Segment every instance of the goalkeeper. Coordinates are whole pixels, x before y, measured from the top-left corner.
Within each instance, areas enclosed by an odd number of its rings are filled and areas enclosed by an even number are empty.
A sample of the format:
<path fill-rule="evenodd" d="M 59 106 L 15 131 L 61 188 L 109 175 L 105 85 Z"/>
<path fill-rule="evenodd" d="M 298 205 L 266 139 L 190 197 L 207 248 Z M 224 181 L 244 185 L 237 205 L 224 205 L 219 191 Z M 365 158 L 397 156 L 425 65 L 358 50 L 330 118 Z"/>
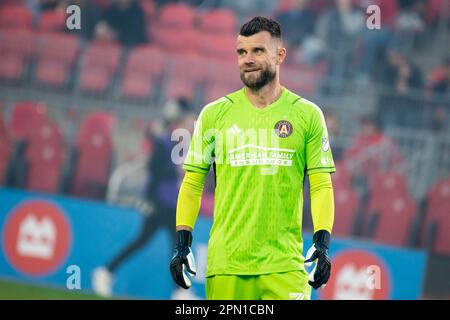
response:
<path fill-rule="evenodd" d="M 176 220 L 177 245 L 170 266 L 172 277 L 179 286 L 187 289 L 192 285 L 189 277 L 196 274 L 194 255 L 191 246 L 195 222 L 199 211 L 204 180 L 213 162 L 216 179 L 214 220 L 209 239 L 206 276 L 206 298 L 226 300 L 237 299 L 310 299 L 312 287 L 317 289 L 325 285 L 329 278 L 331 266 L 328 251 L 334 216 L 334 205 L 331 175 L 335 170 L 325 122 L 322 112 L 316 105 L 297 95 L 281 85 L 279 80 L 280 66 L 287 55 L 282 43 L 280 25 L 275 21 L 262 17 L 256 17 L 242 26 L 238 36 L 236 50 L 243 88 L 207 105 L 200 114 L 183 168 L 186 172 L 178 196 Z M 314 229 L 313 245 L 303 258 L 302 221 L 302 198 L 305 173 L 309 176 L 311 188 L 311 207 Z M 305 270 L 305 265 L 314 264 L 313 270 Z"/>

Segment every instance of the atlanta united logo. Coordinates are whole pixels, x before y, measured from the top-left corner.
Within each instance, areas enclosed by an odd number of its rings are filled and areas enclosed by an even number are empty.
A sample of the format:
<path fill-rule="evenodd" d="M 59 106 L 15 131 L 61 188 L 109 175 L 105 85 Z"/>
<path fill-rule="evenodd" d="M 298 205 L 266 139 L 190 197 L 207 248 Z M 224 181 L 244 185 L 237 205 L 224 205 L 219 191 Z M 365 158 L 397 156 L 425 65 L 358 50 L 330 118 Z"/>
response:
<path fill-rule="evenodd" d="M 277 135 L 282 138 L 285 138 L 291 135 L 293 131 L 293 129 L 292 125 L 289 121 L 283 120 L 276 122 L 274 129 Z"/>

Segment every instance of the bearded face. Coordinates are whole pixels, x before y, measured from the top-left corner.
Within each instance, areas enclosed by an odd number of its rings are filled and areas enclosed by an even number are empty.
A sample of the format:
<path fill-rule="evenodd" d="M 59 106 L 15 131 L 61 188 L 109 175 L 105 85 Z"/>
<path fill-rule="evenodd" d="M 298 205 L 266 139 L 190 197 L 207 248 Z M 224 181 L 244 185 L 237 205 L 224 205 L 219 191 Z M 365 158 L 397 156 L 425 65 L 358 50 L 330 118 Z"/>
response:
<path fill-rule="evenodd" d="M 271 82 L 275 79 L 276 75 L 276 69 L 272 68 L 268 65 L 262 65 L 261 67 L 253 66 L 245 66 L 240 72 L 240 77 L 242 82 L 249 88 L 255 91 L 257 91 Z"/>
<path fill-rule="evenodd" d="M 237 48 L 238 62 L 240 70 L 240 77 L 242 82 L 252 91 L 257 91 L 275 80 L 278 72 L 278 68 L 285 56 L 285 49 L 279 47 L 280 43 L 279 40 L 272 38 L 269 32 L 263 31 L 247 37 L 239 35 L 237 41 Z"/>

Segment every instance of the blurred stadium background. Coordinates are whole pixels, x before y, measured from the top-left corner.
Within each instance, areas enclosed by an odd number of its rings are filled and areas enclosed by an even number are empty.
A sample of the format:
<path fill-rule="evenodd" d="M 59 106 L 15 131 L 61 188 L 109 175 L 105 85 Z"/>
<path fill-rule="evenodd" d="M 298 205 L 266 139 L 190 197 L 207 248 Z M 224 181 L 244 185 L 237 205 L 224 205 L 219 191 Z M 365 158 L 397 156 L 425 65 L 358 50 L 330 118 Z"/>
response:
<path fill-rule="evenodd" d="M 198 112 L 205 104 L 241 87 L 234 49 L 237 30 L 247 18 L 259 14 L 273 17 L 281 21 L 289 56 L 281 72 L 282 84 L 321 106 L 326 118 L 338 171 L 334 176 L 336 212 L 334 238 L 351 248 L 358 248 L 381 259 L 388 266 L 403 271 L 391 273 L 391 293 L 404 283 L 416 284 L 418 299 L 450 299 L 450 0 L 213 0 L 209 1 L 119 0 L 66 1 L 62 0 L 0 0 L 0 214 L 2 229 L 0 268 L 0 298 L 93 298 L 89 277 L 99 260 L 108 257 L 136 232 L 140 216 L 135 209 L 116 204 L 120 199 L 139 197 L 144 184 L 145 159 L 152 156 L 152 146 L 146 143 L 146 130 L 162 125 L 166 109 L 186 101 Z M 40 199 L 59 205 L 70 221 L 70 245 L 56 266 L 43 266 L 36 255 L 30 261 L 16 252 L 24 220 L 32 226 L 25 233 L 29 242 L 52 244 L 52 229 L 36 231 L 39 220 L 31 221 L 19 210 L 21 205 Z M 117 290 L 121 297 L 171 298 L 166 263 L 161 268 L 167 281 L 161 284 L 150 277 L 153 287 L 136 278 L 171 255 L 152 256 L 160 243 L 168 246 L 168 235 L 161 234 L 116 276 L 124 283 Z M 66 291 L 66 267 L 72 264 L 81 265 L 85 295 Z M 380 5 L 382 30 L 366 29 L 366 8 L 372 4 Z M 66 9 L 71 3 L 81 7 L 81 30 L 68 30 Z M 206 187 L 200 218 L 206 227 L 211 222 L 213 187 Z M 308 199 L 305 195 L 304 229 L 311 231 Z M 407 295 L 375 295 L 367 298 L 412 298 Z M 389 260 L 390 256 L 405 257 L 406 264 Z M 425 260 L 423 265 L 413 260 L 416 253 Z M 409 277 L 409 269 L 418 266 L 417 275 Z M 42 210 L 42 203 L 26 210 Z M 331 293 L 320 298 L 339 298 Z M 406 279 L 392 275 L 405 273 Z"/>

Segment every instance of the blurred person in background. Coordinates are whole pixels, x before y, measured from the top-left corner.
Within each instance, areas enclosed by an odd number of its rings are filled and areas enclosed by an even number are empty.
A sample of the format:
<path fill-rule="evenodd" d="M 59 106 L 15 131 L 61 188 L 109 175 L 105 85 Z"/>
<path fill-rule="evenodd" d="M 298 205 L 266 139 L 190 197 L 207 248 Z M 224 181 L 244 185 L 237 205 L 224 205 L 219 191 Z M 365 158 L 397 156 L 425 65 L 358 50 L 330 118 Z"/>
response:
<path fill-rule="evenodd" d="M 354 138 L 350 148 L 345 151 L 343 155 L 342 160 L 347 164 L 356 180 L 365 184 L 375 175 L 386 170 L 395 168 L 403 164 L 403 158 L 397 146 L 393 140 L 384 134 L 374 115 L 368 115 L 360 118 L 360 131 Z"/>
<path fill-rule="evenodd" d="M 426 1 L 422 0 L 399 0 L 400 10 L 396 20 L 395 25 L 397 37 L 401 42 L 402 47 L 408 52 L 412 52 L 414 49 L 414 45 L 417 37 L 424 33 L 426 27 L 425 22 L 423 18 L 425 10 Z"/>
<path fill-rule="evenodd" d="M 146 34 L 145 19 L 145 15 L 137 0 L 115 0 L 106 10 L 101 21 L 96 25 L 95 34 L 96 39 L 106 42 L 118 41 L 123 45 L 129 47 L 141 44 L 147 42 Z"/>
<path fill-rule="evenodd" d="M 422 90 L 424 85 L 422 72 L 412 60 L 405 53 L 400 44 L 397 43 L 391 46 L 386 53 L 386 57 L 379 69 L 379 78 L 378 82 L 381 86 L 382 93 L 379 98 L 378 105 L 378 121 L 384 128 L 393 125 L 414 128 L 418 127 L 422 124 L 423 110 L 423 102 L 421 98 Z"/>
<path fill-rule="evenodd" d="M 357 45 L 361 37 L 364 26 L 364 16 L 362 12 L 354 6 L 352 0 L 335 0 L 335 5 L 321 16 L 318 21 L 316 27 L 316 34 L 323 43 L 325 47 L 325 53 L 330 66 L 329 72 L 331 77 L 337 80 L 344 78 L 349 78 L 352 74 Z"/>
<path fill-rule="evenodd" d="M 312 34 L 314 30 L 315 20 L 316 18 L 314 12 L 310 8 L 310 4 L 311 0 L 294 0 L 292 6 L 286 10 L 278 12 L 276 15 L 276 19 L 280 22 L 285 34 L 284 39 L 286 40 L 290 47 L 298 47 L 302 45 L 303 40 Z"/>
<path fill-rule="evenodd" d="M 371 80 L 373 80 L 372 75 L 375 68 L 383 56 L 389 45 L 393 40 L 395 36 L 395 24 L 398 12 L 398 6 L 397 1 L 389 0 L 361 0 L 360 7 L 364 12 L 370 5 L 375 4 L 379 6 L 382 13 L 380 17 L 381 21 L 381 28 L 372 30 L 368 28 L 364 28 L 362 37 L 362 41 L 358 60 L 359 62 L 357 80 L 355 83 L 360 84 L 367 84 Z"/>
<path fill-rule="evenodd" d="M 181 99 L 175 103 L 170 102 L 165 105 L 164 118 L 164 123 L 156 123 L 147 130 L 146 135 L 148 142 L 151 146 L 152 153 L 149 157 L 146 169 L 148 182 L 145 188 L 142 201 L 138 201 L 135 206 L 143 215 L 142 225 L 139 234 L 105 265 L 94 270 L 92 284 L 94 291 L 98 294 L 104 296 L 111 296 L 113 292 L 113 286 L 114 274 L 118 268 L 145 246 L 161 228 L 167 229 L 172 237 L 175 223 L 175 214 L 177 197 L 180 181 L 180 175 L 182 171 L 179 166 L 175 165 L 172 160 L 172 150 L 176 142 L 171 140 L 172 131 L 178 128 L 183 128 L 192 133 L 196 116 L 192 111 L 188 100 Z"/>
<path fill-rule="evenodd" d="M 430 90 L 432 103 L 431 108 L 432 106 L 431 118 L 429 126 L 432 130 L 443 131 L 450 128 L 450 56 L 447 57 L 442 66 L 434 71 L 431 76 Z"/>

